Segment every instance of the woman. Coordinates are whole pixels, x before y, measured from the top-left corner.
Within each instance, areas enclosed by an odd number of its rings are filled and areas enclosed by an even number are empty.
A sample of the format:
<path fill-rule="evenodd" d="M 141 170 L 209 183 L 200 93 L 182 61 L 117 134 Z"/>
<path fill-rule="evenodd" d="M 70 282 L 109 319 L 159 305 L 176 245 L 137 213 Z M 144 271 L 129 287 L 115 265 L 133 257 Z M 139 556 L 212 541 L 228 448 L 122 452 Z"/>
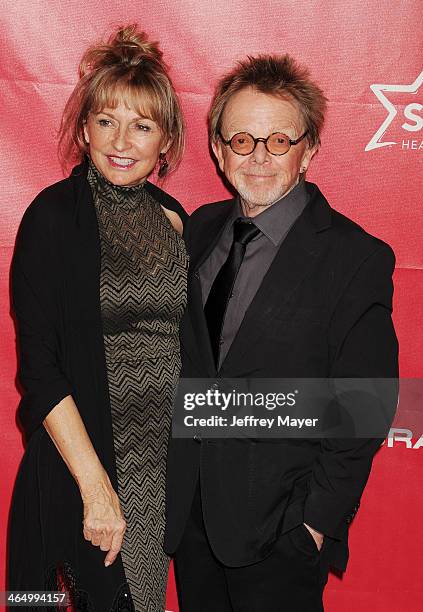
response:
<path fill-rule="evenodd" d="M 178 325 L 185 306 L 187 257 L 181 235 L 185 214 L 179 203 L 146 180 L 158 164 L 160 178 L 177 165 L 182 154 L 184 133 L 181 110 L 159 48 L 133 26 L 118 29 L 108 42 L 88 49 L 80 64 L 80 79 L 65 108 L 60 135 L 60 152 L 64 162 L 74 157 L 81 162 L 66 179 L 45 189 L 26 211 L 18 235 L 12 267 L 13 304 L 17 320 L 21 381 L 24 391 L 18 414 L 28 441 L 17 479 L 11 511 L 9 553 L 9 590 L 69 590 L 74 610 L 159 612 L 164 609 L 168 561 L 162 550 L 164 523 L 164 488 L 166 449 L 173 395 L 180 367 Z"/>

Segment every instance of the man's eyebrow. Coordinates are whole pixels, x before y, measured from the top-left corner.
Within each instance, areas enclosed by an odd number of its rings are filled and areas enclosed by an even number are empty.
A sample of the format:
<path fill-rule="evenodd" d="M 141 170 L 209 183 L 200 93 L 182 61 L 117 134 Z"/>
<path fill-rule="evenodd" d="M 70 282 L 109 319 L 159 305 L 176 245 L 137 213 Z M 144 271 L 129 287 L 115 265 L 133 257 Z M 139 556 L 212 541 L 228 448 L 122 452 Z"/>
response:
<path fill-rule="evenodd" d="M 288 124 L 280 123 L 275 123 L 270 126 L 271 131 L 280 131 L 284 129 L 297 129 L 297 126 L 293 125 L 292 123 Z M 248 129 L 240 129 L 238 124 L 235 122 L 233 122 L 226 125 L 226 129 L 231 130 L 235 129 L 238 131 L 248 131 Z"/>

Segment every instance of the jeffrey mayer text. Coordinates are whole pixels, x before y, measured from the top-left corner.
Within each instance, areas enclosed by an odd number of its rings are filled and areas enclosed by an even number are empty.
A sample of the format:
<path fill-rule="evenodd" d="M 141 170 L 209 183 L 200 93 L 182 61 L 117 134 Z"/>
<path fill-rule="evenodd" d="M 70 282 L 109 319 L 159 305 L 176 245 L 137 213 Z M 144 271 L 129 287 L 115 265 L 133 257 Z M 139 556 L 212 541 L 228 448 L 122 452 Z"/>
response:
<path fill-rule="evenodd" d="M 287 427 L 300 429 L 303 427 L 316 427 L 319 418 L 293 418 L 289 416 L 278 416 L 277 419 L 273 418 L 260 418 L 249 415 L 242 417 L 233 416 L 231 421 L 227 418 L 219 416 L 212 416 L 205 418 L 200 418 L 189 415 L 184 418 L 184 426 L 193 427 L 261 427 L 271 429 L 276 423 L 278 427 Z"/>

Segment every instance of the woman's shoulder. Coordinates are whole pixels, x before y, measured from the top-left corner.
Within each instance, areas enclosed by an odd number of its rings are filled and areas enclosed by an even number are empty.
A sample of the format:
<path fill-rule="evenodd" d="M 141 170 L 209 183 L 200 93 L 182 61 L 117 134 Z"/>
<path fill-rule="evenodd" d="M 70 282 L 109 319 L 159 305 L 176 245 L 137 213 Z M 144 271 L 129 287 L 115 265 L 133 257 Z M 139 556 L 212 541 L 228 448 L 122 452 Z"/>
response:
<path fill-rule="evenodd" d="M 48 186 L 38 193 L 27 208 L 24 214 L 24 218 L 30 219 L 36 221 L 40 218 L 46 218 L 50 216 L 55 216 L 60 215 L 67 203 L 72 201 L 73 187 L 69 177 Z"/>
<path fill-rule="evenodd" d="M 72 205 L 74 201 L 74 191 L 72 182 L 69 177 L 48 186 L 38 193 L 26 209 L 19 226 L 18 235 L 22 237 L 32 234 L 36 236 L 49 234 L 50 237 L 59 236 L 58 230 L 66 221 L 72 213 Z"/>
<path fill-rule="evenodd" d="M 146 189 L 151 196 L 165 208 L 170 210 L 178 214 L 184 224 L 187 219 L 188 219 L 188 215 L 182 206 L 177 200 L 167 193 L 160 188 L 149 181 L 146 181 L 145 186 Z"/>

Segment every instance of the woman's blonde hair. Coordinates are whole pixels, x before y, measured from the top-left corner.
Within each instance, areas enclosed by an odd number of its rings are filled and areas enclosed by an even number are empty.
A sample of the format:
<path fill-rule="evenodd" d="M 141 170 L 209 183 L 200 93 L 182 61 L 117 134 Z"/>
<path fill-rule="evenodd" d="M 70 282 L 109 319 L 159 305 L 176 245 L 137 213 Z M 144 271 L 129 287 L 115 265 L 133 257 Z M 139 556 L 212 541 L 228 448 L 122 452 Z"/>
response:
<path fill-rule="evenodd" d="M 157 42 L 150 41 L 145 33 L 139 30 L 136 23 L 123 27 L 119 27 L 110 37 L 107 42 L 91 46 L 84 54 L 79 66 L 79 80 L 68 101 L 63 112 L 59 134 L 59 158 L 63 168 L 82 160 L 89 149 L 84 137 L 84 125 L 90 112 L 100 112 L 104 107 L 115 108 L 122 99 L 126 105 L 143 116 L 149 118 L 158 124 L 162 132 L 164 140 L 171 143 L 166 155 L 168 166 L 162 175 L 176 168 L 183 154 L 185 129 L 181 107 Z"/>

